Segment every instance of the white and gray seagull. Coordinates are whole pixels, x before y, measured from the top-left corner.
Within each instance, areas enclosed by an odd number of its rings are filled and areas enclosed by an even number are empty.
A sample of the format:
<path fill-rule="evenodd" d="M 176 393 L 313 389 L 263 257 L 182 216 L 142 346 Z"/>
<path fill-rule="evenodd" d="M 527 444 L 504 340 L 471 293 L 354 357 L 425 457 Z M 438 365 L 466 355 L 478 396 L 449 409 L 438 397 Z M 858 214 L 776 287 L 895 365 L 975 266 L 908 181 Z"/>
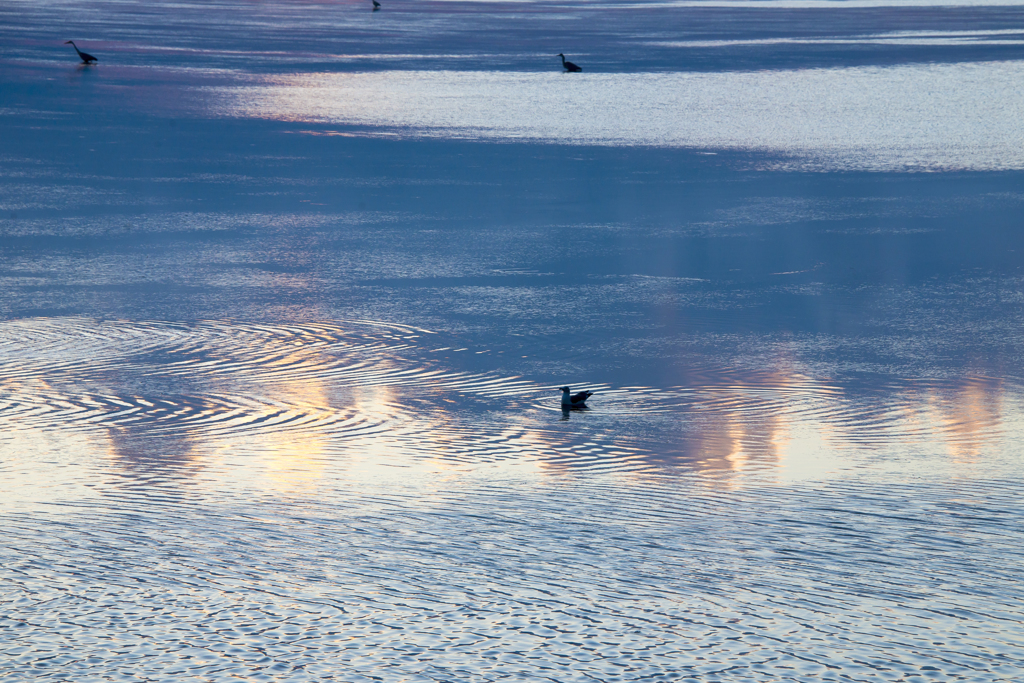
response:
<path fill-rule="evenodd" d="M 562 410 L 579 410 L 587 408 L 586 403 L 587 399 L 595 392 L 584 391 L 573 394 L 568 386 L 559 388 L 562 392 L 561 404 Z"/>

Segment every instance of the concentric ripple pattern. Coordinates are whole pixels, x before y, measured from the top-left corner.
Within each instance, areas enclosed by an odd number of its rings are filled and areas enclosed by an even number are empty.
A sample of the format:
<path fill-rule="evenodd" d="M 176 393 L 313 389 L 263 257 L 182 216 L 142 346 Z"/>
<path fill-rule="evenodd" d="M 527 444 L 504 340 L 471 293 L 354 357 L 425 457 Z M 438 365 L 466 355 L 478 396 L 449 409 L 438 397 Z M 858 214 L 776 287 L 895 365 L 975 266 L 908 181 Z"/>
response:
<path fill-rule="evenodd" d="M 321 470 L 357 461 L 379 467 L 434 467 L 525 466 L 549 470 L 652 471 L 678 466 L 710 473 L 783 472 L 791 476 L 810 464 L 812 470 L 859 467 L 896 448 L 924 468 L 990 467 L 1009 456 L 1006 446 L 1022 433 L 1018 393 L 1004 381 L 977 377 L 957 381 L 871 382 L 867 391 L 852 384 L 812 378 L 795 370 L 752 371 L 724 370 L 697 373 L 686 386 L 651 387 L 586 384 L 596 395 L 587 411 L 562 415 L 557 387 L 502 373 L 461 369 L 449 350 L 461 342 L 415 327 L 370 321 L 287 324 L 253 324 L 236 321 L 170 322 L 100 321 L 82 318 L 40 318 L 0 322 L 0 440 L 31 440 L 47 451 L 82 447 L 40 445 L 49 442 L 94 444 L 84 451 L 111 454 L 115 461 L 172 471 L 179 467 L 210 466 L 218 457 L 274 454 L 278 467 Z"/>

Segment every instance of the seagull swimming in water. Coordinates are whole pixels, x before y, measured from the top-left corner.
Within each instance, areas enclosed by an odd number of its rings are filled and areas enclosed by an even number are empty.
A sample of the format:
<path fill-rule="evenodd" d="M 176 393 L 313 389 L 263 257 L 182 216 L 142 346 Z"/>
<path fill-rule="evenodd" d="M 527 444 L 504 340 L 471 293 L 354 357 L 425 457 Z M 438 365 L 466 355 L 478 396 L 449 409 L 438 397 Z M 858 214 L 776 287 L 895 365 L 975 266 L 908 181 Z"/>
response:
<path fill-rule="evenodd" d="M 561 57 L 563 66 L 567 72 L 582 72 L 582 68 L 575 64 L 571 62 L 566 61 L 564 54 L 560 53 L 557 56 Z"/>
<path fill-rule="evenodd" d="M 64 44 L 72 44 L 84 64 L 89 64 L 93 62 L 98 62 L 97 58 L 89 54 L 85 53 L 78 49 L 73 41 L 69 40 Z"/>
<path fill-rule="evenodd" d="M 562 410 L 578 410 L 586 408 L 586 400 L 595 392 L 585 391 L 579 392 L 575 394 L 570 394 L 570 388 L 566 386 L 559 388 L 562 392 L 561 404 Z"/>

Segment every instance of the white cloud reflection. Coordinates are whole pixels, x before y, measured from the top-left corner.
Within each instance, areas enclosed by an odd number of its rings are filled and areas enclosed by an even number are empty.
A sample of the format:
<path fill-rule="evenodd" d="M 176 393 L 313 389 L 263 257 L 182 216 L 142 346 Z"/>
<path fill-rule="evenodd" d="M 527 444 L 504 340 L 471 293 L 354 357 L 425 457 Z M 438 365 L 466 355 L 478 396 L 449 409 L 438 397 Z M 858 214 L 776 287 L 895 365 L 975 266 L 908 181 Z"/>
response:
<path fill-rule="evenodd" d="M 801 167 L 868 169 L 987 170 L 1024 168 L 1024 63 L 1004 62 L 717 73 L 584 73 L 579 75 L 521 72 L 393 71 L 354 73 L 313 73 L 268 77 L 253 85 L 207 88 L 216 115 L 375 127 L 420 136 L 548 141 L 556 143 L 756 150 L 792 156 Z"/>
<path fill-rule="evenodd" d="M 1006 30 L 960 31 L 898 31 L 874 34 L 847 36 L 756 38 L 751 39 L 713 40 L 649 41 L 651 46 L 691 48 L 786 45 L 906 45 L 921 46 L 976 45 L 1024 45 L 1024 31 L 1017 29 Z"/>

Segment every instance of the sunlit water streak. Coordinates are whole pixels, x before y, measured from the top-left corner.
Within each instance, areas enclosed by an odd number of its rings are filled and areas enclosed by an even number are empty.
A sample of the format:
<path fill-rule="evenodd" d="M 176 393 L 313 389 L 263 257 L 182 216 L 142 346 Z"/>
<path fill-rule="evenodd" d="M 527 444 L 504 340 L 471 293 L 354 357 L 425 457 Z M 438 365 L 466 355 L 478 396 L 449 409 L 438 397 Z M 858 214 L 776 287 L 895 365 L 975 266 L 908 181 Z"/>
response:
<path fill-rule="evenodd" d="M 792 37 L 721 40 L 698 40 L 650 41 L 651 46 L 683 47 L 690 48 L 710 48 L 773 45 L 864 45 L 869 44 L 896 45 L 1016 45 L 1024 42 L 1024 32 L 1019 29 L 1001 30 L 945 31 L 903 31 L 838 37 L 834 36 L 796 38 Z"/>
<path fill-rule="evenodd" d="M 1021 7 L 1021 0 L 663 0 L 652 2 L 642 2 L 626 4 L 608 3 L 613 7 L 651 8 L 656 7 L 667 8 L 671 7 L 688 8 L 698 7 L 749 8 L 805 9 L 814 8 L 830 9 L 845 8 L 873 8 L 906 7 L 931 8 L 952 7 Z"/>
<path fill-rule="evenodd" d="M 663 8 L 695 8 L 700 7 L 802 9 L 873 8 L 906 7 L 929 8 L 954 7 L 1021 7 L 1021 0 L 659 0 L 652 2 L 642 2 L 623 4 L 612 2 L 607 5 L 611 7 L 652 8 L 656 7 Z M 447 0 L 455 2 L 462 0 Z"/>
<path fill-rule="evenodd" d="M 754 72 L 582 74 L 444 71 L 300 74 L 267 78 L 256 86 L 211 88 L 212 111 L 222 115 L 343 124 L 384 126 L 424 135 L 587 144 L 753 149 L 791 154 L 794 167 L 860 169 L 981 170 L 1024 169 L 1024 96 L 1017 84 L 1024 78 L 1024 62 L 983 63 Z"/>

